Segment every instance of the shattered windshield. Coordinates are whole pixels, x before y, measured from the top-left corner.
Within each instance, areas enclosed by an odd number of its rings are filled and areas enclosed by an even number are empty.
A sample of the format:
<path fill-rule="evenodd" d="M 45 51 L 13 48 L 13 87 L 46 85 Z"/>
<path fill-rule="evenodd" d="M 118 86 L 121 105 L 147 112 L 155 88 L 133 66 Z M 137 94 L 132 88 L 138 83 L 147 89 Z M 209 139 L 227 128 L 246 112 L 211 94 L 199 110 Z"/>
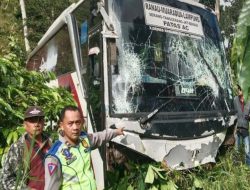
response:
<path fill-rule="evenodd" d="M 218 24 L 214 15 L 206 10 L 176 1 L 154 1 L 129 0 L 127 1 L 118 0 L 110 2 L 111 18 L 119 37 L 116 42 L 118 54 L 117 65 L 111 65 L 111 99 L 112 104 L 111 108 L 113 113 L 127 113 L 150 112 L 167 101 L 169 101 L 168 105 L 164 107 L 163 111 L 168 112 L 199 111 L 205 111 L 224 110 L 231 106 L 228 100 L 232 98 L 228 76 L 228 67 L 225 59 L 224 48 L 219 33 Z M 189 25 L 183 25 L 189 19 L 194 22 Z"/>

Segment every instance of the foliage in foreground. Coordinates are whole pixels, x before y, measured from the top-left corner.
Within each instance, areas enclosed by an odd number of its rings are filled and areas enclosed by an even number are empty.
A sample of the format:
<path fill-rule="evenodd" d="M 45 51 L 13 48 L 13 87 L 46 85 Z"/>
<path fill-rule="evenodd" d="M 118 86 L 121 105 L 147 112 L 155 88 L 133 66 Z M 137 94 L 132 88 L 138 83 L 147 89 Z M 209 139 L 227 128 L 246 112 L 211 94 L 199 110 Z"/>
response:
<path fill-rule="evenodd" d="M 22 125 L 23 119 L 23 114 L 29 105 L 39 105 L 44 109 L 48 126 L 47 125 L 47 130 L 53 130 L 59 111 L 67 104 L 74 104 L 73 98 L 69 92 L 61 88 L 50 88 L 47 84 L 50 80 L 55 79 L 54 73 L 41 73 L 33 71 L 28 71 L 24 68 L 22 52 L 16 45 L 17 44 L 14 37 L 10 43 L 12 52 L 4 57 L 0 57 L 0 122 L 1 120 L 0 127 L 0 158 L 7 151 L 9 146 L 24 132 Z"/>
<path fill-rule="evenodd" d="M 117 169 L 113 172 L 108 172 L 108 181 L 107 190 L 143 190 L 147 189 L 154 190 L 173 190 L 180 189 L 191 190 L 195 189 L 214 190 L 224 189 L 231 190 L 239 189 L 244 190 L 250 189 L 250 168 L 243 164 L 243 159 L 238 152 L 232 151 L 225 155 L 220 157 L 217 163 L 212 168 L 204 167 L 199 167 L 191 170 L 179 171 L 172 171 L 167 169 L 163 167 L 159 164 L 153 164 L 149 165 L 147 164 L 141 165 L 133 163 L 129 163 L 129 169 L 125 169 L 123 168 Z"/>
<path fill-rule="evenodd" d="M 236 76 L 240 85 L 243 89 L 243 93 L 245 100 L 249 96 L 250 88 L 250 82 L 249 84 L 250 78 L 250 0 L 246 0 L 242 10 L 241 11 L 238 21 L 236 35 L 234 39 L 231 57 L 231 62 Z"/>

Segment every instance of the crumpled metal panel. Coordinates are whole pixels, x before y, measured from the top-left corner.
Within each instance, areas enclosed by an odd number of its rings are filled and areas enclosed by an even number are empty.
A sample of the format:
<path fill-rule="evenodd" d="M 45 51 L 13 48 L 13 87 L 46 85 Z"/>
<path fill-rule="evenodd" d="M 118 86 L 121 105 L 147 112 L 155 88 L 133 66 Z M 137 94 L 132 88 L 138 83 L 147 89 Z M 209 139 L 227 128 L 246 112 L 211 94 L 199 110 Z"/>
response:
<path fill-rule="evenodd" d="M 125 146 L 133 150 L 151 158 L 158 162 L 162 162 L 169 168 L 178 170 L 191 168 L 199 165 L 211 162 L 215 162 L 215 158 L 217 154 L 218 148 L 222 143 L 225 137 L 226 131 L 210 136 L 202 138 L 189 140 L 164 140 L 142 139 L 139 136 L 139 135 L 127 132 L 125 132 L 125 136 L 119 136 L 113 139 L 112 141 Z"/>

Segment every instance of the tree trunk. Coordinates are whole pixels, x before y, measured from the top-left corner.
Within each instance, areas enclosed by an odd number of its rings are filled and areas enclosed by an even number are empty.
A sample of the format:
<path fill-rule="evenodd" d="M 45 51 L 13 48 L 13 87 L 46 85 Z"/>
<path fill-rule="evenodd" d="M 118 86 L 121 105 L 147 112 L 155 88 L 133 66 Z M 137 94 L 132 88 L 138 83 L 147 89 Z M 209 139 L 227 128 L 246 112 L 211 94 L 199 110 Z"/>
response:
<path fill-rule="evenodd" d="M 218 21 L 220 20 L 220 0 L 216 0 L 215 7 L 215 11 Z"/>
<path fill-rule="evenodd" d="M 29 42 L 27 36 L 28 38 L 28 33 L 27 24 L 26 22 L 27 18 L 26 13 L 24 0 L 20 0 L 20 5 L 22 17 L 23 28 L 24 34 L 25 48 L 27 53 L 30 52 L 30 47 Z"/>

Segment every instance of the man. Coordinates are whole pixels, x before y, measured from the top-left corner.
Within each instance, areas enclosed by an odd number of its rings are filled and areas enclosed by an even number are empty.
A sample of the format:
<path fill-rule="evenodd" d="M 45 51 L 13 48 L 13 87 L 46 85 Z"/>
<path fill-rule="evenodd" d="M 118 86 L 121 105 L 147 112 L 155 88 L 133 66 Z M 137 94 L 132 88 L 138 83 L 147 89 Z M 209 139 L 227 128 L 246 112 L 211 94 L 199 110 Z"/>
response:
<path fill-rule="evenodd" d="M 236 149 L 238 150 L 241 144 L 241 141 L 243 141 L 245 149 L 246 159 L 246 163 L 249 167 L 250 165 L 250 158 L 249 133 L 249 112 L 250 104 L 245 104 L 242 90 L 240 86 L 238 84 L 237 88 L 238 94 L 239 95 L 234 98 L 234 108 L 237 112 L 237 122 L 236 141 Z"/>
<path fill-rule="evenodd" d="M 72 106 L 66 106 L 62 111 L 60 117 L 60 125 L 59 140 L 53 145 L 48 154 L 45 160 L 45 190 L 72 189 L 84 189 L 95 190 L 96 188 L 93 171 L 91 165 L 91 159 L 90 154 L 91 150 L 103 144 L 103 142 L 111 140 L 115 136 L 123 134 L 123 128 L 112 130 L 103 130 L 105 131 L 89 134 L 82 132 L 84 121 L 81 112 L 78 107 Z"/>
<path fill-rule="evenodd" d="M 44 169 L 43 160 L 51 145 L 49 138 L 43 133 L 44 123 L 44 113 L 39 106 L 30 106 L 26 111 L 24 115 L 24 127 L 26 132 L 13 144 L 12 144 L 6 157 L 3 165 L 2 174 L 2 178 L 1 182 L 4 190 L 20 189 L 39 190 L 43 190 L 45 182 L 44 179 Z"/>

